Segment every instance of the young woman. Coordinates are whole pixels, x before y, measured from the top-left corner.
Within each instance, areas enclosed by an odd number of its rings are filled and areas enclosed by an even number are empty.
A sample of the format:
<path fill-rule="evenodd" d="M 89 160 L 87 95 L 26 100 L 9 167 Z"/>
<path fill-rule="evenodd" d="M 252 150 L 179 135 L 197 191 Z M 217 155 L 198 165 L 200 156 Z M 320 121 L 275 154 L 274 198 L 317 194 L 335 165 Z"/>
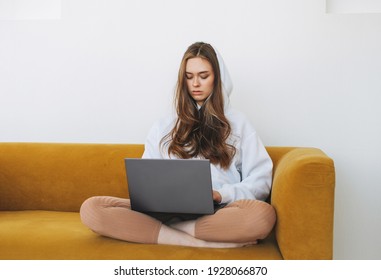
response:
<path fill-rule="evenodd" d="M 250 122 L 241 114 L 231 109 L 228 102 L 228 98 L 232 90 L 232 85 L 229 74 L 220 55 L 208 43 L 196 42 L 186 50 L 180 65 L 175 99 L 176 115 L 159 121 L 153 127 L 148 135 L 143 158 L 179 158 L 183 159 L 200 158 L 210 159 L 211 164 L 213 189 L 213 199 L 218 203 L 227 203 L 227 206 L 219 210 L 213 215 L 206 215 L 194 220 L 163 223 L 145 214 L 131 210 L 129 199 L 102 196 L 90 198 L 83 203 L 80 212 L 83 223 L 95 232 L 102 235 L 131 242 L 150 243 L 219 248 L 238 247 L 256 244 L 258 240 L 263 239 L 269 234 L 275 224 L 276 216 L 273 207 L 264 201 L 269 196 L 272 180 L 272 162 Z"/>

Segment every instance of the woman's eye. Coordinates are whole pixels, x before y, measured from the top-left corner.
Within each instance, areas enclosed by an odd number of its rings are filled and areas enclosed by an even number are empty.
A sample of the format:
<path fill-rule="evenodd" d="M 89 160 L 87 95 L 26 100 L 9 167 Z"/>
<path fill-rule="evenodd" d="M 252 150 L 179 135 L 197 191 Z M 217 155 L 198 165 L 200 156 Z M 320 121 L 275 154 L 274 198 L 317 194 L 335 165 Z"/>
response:
<path fill-rule="evenodd" d="M 207 79 L 208 77 L 208 75 L 201 75 L 200 78 L 203 79 Z"/>
<path fill-rule="evenodd" d="M 189 79 L 187 80 L 194 78 L 191 76 L 186 75 L 186 79 Z"/>

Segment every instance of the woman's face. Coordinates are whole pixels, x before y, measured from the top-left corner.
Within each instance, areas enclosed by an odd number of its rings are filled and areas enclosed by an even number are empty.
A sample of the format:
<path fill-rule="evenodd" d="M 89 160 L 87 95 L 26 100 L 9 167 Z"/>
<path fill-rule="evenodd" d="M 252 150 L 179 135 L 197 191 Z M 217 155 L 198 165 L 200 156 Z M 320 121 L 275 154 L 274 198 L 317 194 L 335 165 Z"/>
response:
<path fill-rule="evenodd" d="M 187 86 L 190 96 L 195 100 L 197 104 L 201 106 L 204 102 L 211 94 L 213 90 L 214 82 L 214 74 L 211 63 L 205 59 L 198 57 L 194 57 L 196 58 L 191 58 L 187 60 L 186 69 L 186 74 L 185 72 L 186 78 Z"/>

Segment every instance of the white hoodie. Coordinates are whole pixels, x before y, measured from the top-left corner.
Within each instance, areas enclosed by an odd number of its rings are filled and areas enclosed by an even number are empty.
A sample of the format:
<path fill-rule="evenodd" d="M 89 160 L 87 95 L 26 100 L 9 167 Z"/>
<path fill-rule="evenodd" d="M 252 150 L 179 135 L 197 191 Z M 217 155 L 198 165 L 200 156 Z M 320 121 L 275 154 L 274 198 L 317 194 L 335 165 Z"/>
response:
<path fill-rule="evenodd" d="M 216 50 L 220 68 L 225 105 L 225 115 L 229 121 L 232 129 L 231 135 L 228 141 L 236 147 L 236 153 L 229 168 L 225 170 L 217 165 L 211 165 L 211 170 L 213 189 L 219 192 L 222 198 L 222 203 L 230 203 L 237 200 L 244 199 L 252 199 L 265 200 L 268 196 L 270 192 L 272 181 L 272 161 L 257 134 L 254 128 L 244 115 L 230 108 L 228 99 L 232 91 L 232 83 L 229 74 L 222 58 Z M 169 156 L 167 152 L 162 150 L 160 146 L 161 139 L 169 133 L 174 126 L 176 120 L 176 116 L 172 115 L 156 122 L 149 132 L 145 145 L 145 150 L 142 158 L 175 158 L 173 155 Z"/>

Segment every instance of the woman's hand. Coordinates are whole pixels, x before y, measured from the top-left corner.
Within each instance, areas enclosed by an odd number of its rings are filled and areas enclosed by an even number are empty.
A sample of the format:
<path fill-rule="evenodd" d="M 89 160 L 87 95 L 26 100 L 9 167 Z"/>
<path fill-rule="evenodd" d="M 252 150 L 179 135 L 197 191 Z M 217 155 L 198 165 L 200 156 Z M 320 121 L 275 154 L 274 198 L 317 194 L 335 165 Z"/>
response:
<path fill-rule="evenodd" d="M 218 203 L 221 203 L 222 199 L 221 194 L 218 192 L 213 190 L 213 200 Z"/>

